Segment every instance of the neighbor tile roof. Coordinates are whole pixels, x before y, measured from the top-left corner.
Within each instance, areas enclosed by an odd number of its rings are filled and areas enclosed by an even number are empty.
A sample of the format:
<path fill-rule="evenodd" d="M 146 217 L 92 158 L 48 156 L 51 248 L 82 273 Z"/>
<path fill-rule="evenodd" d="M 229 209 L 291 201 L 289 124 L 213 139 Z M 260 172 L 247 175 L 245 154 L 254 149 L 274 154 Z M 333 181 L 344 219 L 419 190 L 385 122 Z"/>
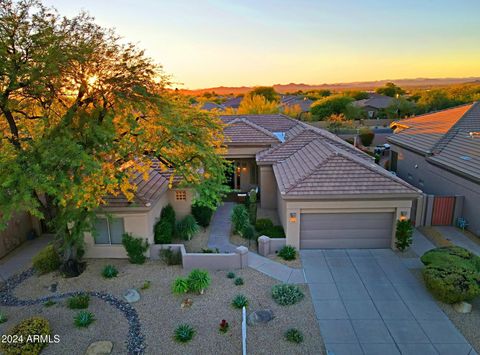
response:
<path fill-rule="evenodd" d="M 224 134 L 227 140 L 227 144 L 272 144 L 279 143 L 278 139 L 273 133 L 266 129 L 258 125 L 243 117 L 239 117 L 233 119 L 229 121 L 227 125 L 224 129 Z"/>
<path fill-rule="evenodd" d="M 388 96 L 378 94 L 374 93 L 370 93 L 368 99 L 365 99 L 354 101 L 353 104 L 358 107 L 372 107 L 378 109 L 384 109 L 388 107 L 392 104 L 393 98 Z"/>
<path fill-rule="evenodd" d="M 271 132 L 285 132 L 297 125 L 299 121 L 293 119 L 285 115 L 279 114 L 271 114 L 269 115 L 225 115 L 220 117 L 225 123 L 229 123 L 235 119 L 242 118 L 263 128 Z"/>
<path fill-rule="evenodd" d="M 428 161 L 480 182 L 480 136 L 476 134 L 480 133 L 480 102 L 458 107 L 397 122 L 393 124 L 398 126 L 397 133 L 389 138 L 389 142 L 426 155 Z"/>

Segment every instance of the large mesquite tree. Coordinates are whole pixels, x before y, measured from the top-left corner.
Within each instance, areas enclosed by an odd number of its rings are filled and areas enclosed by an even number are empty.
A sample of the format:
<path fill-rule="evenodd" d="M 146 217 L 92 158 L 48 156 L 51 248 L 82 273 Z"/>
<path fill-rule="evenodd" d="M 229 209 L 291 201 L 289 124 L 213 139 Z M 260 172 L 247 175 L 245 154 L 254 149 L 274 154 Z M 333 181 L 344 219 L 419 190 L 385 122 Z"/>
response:
<path fill-rule="evenodd" d="M 198 190 L 198 203 L 212 206 L 216 204 L 225 190 L 224 184 L 226 164 L 221 155 L 223 148 L 222 124 L 217 118 L 192 108 L 185 99 L 166 89 L 168 78 L 162 70 L 133 45 L 123 44 L 114 32 L 97 26 L 91 17 L 85 14 L 70 19 L 62 17 L 37 1 L 0 0 L 0 229 L 16 210 L 25 210 L 38 217 L 46 219 L 54 226 L 64 260 L 63 271 L 69 275 L 78 275 L 81 271 L 79 252 L 83 246 L 83 234 L 92 229 L 94 214 L 107 195 L 122 193 L 129 198 L 133 198 L 136 187 L 132 182 L 132 175 L 141 172 L 147 180 L 152 157 L 158 159 L 163 167 L 182 177 L 184 182 Z"/>

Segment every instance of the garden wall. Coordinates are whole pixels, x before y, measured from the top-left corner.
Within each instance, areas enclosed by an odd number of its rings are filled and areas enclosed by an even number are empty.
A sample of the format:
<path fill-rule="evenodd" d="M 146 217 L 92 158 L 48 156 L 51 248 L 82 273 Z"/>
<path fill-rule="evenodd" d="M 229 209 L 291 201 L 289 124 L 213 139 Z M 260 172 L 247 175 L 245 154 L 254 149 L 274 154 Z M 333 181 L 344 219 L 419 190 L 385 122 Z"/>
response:
<path fill-rule="evenodd" d="M 38 220 L 32 217 L 26 212 L 19 212 L 14 214 L 8 223 L 6 228 L 0 234 L 0 259 L 21 244 L 26 240 L 29 233 L 33 230 L 35 230 L 38 236 L 41 233 L 40 228 Z"/>
<path fill-rule="evenodd" d="M 182 264 L 184 269 L 189 270 L 196 268 L 200 268 L 210 270 L 229 270 L 246 268 L 248 265 L 248 248 L 241 246 L 236 248 L 235 253 L 187 253 L 183 244 L 156 244 L 150 246 L 150 257 L 152 260 L 159 259 L 159 253 L 161 249 L 165 249 L 172 248 L 172 250 L 180 252 L 182 257 Z"/>
<path fill-rule="evenodd" d="M 286 245 L 286 238 L 271 238 L 267 236 L 260 236 L 258 239 L 258 253 L 263 256 L 266 256 L 277 253 L 280 249 Z"/>

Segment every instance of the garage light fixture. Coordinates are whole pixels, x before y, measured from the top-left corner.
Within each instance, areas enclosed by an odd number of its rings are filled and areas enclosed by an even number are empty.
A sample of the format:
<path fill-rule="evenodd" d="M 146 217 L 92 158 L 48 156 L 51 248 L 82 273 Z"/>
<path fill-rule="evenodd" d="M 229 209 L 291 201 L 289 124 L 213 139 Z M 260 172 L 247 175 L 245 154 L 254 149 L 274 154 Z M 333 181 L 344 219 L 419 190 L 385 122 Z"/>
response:
<path fill-rule="evenodd" d="M 296 223 L 297 221 L 297 217 L 296 213 L 292 212 L 293 213 L 290 213 L 289 221 L 292 223 Z"/>
<path fill-rule="evenodd" d="M 407 220 L 407 212 L 405 211 L 401 211 L 400 213 L 400 217 L 399 219 L 400 221 L 404 221 Z"/>

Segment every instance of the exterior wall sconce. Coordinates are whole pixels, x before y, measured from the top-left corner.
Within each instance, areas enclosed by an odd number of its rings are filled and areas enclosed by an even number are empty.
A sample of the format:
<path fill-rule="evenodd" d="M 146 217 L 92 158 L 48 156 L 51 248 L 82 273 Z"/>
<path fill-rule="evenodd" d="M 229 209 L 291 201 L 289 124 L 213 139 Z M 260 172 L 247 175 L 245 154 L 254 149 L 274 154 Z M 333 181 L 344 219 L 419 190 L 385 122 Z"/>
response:
<path fill-rule="evenodd" d="M 400 221 L 404 221 L 407 220 L 407 212 L 405 211 L 401 211 L 400 213 L 400 217 L 399 219 Z"/>
<path fill-rule="evenodd" d="M 244 166 L 242 169 L 244 172 L 247 171 L 247 167 Z"/>
<path fill-rule="evenodd" d="M 298 222 L 297 221 L 297 217 L 296 213 L 292 212 L 294 213 L 290 213 L 289 222 L 294 223 Z"/>

